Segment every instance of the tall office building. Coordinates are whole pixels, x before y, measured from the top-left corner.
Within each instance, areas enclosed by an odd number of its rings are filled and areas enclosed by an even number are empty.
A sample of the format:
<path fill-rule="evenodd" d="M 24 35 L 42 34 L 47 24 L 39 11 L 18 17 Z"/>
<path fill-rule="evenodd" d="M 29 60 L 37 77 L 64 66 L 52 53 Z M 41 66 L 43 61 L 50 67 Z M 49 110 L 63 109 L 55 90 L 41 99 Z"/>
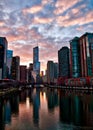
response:
<path fill-rule="evenodd" d="M 11 67 L 12 63 L 13 51 L 11 50 L 7 50 L 7 67 L 9 71 L 8 72 L 8 78 L 11 78 Z"/>
<path fill-rule="evenodd" d="M 31 83 L 34 83 L 35 82 L 33 69 L 33 64 L 31 63 L 29 64 L 28 73 L 28 77 L 27 81 Z M 35 76 L 35 78 L 36 78 L 36 77 Z"/>
<path fill-rule="evenodd" d="M 27 80 L 27 66 L 21 65 L 20 66 L 20 81 L 22 82 L 26 82 Z"/>
<path fill-rule="evenodd" d="M 38 46 L 34 48 L 33 49 L 33 71 L 36 72 L 36 75 L 40 75 L 40 68 L 39 55 L 39 50 Z"/>
<path fill-rule="evenodd" d="M 58 77 L 58 63 L 54 63 L 54 78 L 57 79 Z"/>
<path fill-rule="evenodd" d="M 80 51 L 81 65 L 81 75 L 82 77 L 85 76 L 83 77 L 89 76 L 93 76 L 93 33 L 85 33 L 85 34 L 81 36 L 79 40 L 80 46 Z"/>
<path fill-rule="evenodd" d="M 6 69 L 7 55 L 7 45 L 8 43 L 5 37 L 0 37 L 0 79 L 6 78 Z"/>
<path fill-rule="evenodd" d="M 19 82 L 20 78 L 20 57 L 18 56 L 16 56 L 12 58 L 12 62 L 11 73 L 11 78 L 15 80 L 18 80 Z"/>
<path fill-rule="evenodd" d="M 76 37 L 70 41 L 70 76 L 74 78 L 80 77 L 81 75 L 81 63 L 80 54 L 80 50 L 79 39 L 80 38 Z"/>
<path fill-rule="evenodd" d="M 47 64 L 47 81 L 49 84 L 54 83 L 54 62 L 52 61 L 48 61 Z"/>
<path fill-rule="evenodd" d="M 58 51 L 58 55 L 59 69 L 59 77 L 61 77 L 66 78 L 70 76 L 70 64 L 69 60 L 70 62 L 69 55 L 69 48 L 67 47 L 63 47 Z"/>

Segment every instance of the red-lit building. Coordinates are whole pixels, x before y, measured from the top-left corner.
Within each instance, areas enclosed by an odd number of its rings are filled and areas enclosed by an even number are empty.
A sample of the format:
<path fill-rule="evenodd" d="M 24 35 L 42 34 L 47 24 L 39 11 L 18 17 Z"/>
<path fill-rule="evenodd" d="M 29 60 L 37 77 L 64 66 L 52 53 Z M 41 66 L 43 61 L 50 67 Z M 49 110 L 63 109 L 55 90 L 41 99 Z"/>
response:
<path fill-rule="evenodd" d="M 84 77 L 89 76 L 93 76 L 93 33 L 86 33 L 79 38 L 80 48 L 80 52 L 81 66 L 81 76 Z"/>

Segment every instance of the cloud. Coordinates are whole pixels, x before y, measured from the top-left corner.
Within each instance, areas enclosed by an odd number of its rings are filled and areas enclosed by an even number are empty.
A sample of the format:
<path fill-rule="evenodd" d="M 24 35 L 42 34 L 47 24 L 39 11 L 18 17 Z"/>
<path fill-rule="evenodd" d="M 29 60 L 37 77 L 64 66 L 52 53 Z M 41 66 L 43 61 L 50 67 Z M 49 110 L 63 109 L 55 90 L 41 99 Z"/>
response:
<path fill-rule="evenodd" d="M 1 28 L 4 24 L 4 22 L 0 22 L 0 26 Z"/>
<path fill-rule="evenodd" d="M 29 13 L 33 13 L 31 14 L 36 13 L 42 10 L 43 7 L 41 5 L 37 5 L 30 8 L 27 8 L 23 9 L 23 12 L 24 14 Z"/>
<path fill-rule="evenodd" d="M 58 16 L 56 20 L 57 24 L 59 24 L 59 26 L 65 26 L 63 27 L 73 26 L 77 24 L 79 25 L 86 24 L 90 22 L 93 22 L 93 17 L 92 19 L 93 13 L 93 11 L 91 11 L 87 13 L 83 16 L 81 16 L 77 17 L 78 14 L 74 17 L 72 17 L 72 16 L 68 14 L 64 16 Z M 78 12 L 78 10 L 73 10 L 75 11 L 71 10 L 75 13 L 77 11 Z"/>
<path fill-rule="evenodd" d="M 43 18 L 35 17 L 33 21 L 33 23 L 38 24 L 38 23 L 41 24 L 47 24 L 53 21 L 53 19 L 51 18 Z"/>
<path fill-rule="evenodd" d="M 55 5 L 56 9 L 55 9 L 54 13 L 57 15 L 64 12 L 65 11 L 73 6 L 81 1 L 82 0 L 68 0 L 70 1 L 66 0 L 57 0 L 56 4 Z"/>

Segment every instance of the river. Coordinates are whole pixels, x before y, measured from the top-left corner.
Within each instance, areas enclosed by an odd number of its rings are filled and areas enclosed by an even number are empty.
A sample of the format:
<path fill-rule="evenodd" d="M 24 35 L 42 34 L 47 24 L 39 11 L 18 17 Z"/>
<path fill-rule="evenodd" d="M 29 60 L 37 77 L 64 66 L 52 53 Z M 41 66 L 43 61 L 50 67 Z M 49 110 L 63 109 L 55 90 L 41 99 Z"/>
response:
<path fill-rule="evenodd" d="M 35 89 L 29 89 L 21 91 L 18 93 L 14 93 L 10 95 L 2 97 L 0 97 L 0 130 L 82 130 L 80 129 L 89 130 L 93 130 L 93 95 L 92 93 L 80 92 L 66 90 L 64 91 L 60 89 L 49 89 L 45 88 L 39 89 L 33 88 Z"/>

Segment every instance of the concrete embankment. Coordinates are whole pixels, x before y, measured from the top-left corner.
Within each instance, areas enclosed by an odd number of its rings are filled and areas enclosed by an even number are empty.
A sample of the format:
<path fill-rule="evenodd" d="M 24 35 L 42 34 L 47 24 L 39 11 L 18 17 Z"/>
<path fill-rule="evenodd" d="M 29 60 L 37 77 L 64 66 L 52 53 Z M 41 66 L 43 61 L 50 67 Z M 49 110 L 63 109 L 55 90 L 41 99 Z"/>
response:
<path fill-rule="evenodd" d="M 82 87 L 78 86 L 80 87 L 76 86 L 78 87 L 70 86 L 63 86 L 51 85 L 46 85 L 47 88 L 54 88 L 58 89 L 56 88 L 61 89 L 67 89 L 80 90 L 88 90 L 93 91 L 93 87 L 87 86 L 80 86 Z"/>
<path fill-rule="evenodd" d="M 10 87 L 12 88 L 8 88 L 6 89 L 0 90 L 0 96 L 4 96 L 8 94 L 10 94 L 14 92 L 17 92 L 18 90 L 18 88 Z"/>

